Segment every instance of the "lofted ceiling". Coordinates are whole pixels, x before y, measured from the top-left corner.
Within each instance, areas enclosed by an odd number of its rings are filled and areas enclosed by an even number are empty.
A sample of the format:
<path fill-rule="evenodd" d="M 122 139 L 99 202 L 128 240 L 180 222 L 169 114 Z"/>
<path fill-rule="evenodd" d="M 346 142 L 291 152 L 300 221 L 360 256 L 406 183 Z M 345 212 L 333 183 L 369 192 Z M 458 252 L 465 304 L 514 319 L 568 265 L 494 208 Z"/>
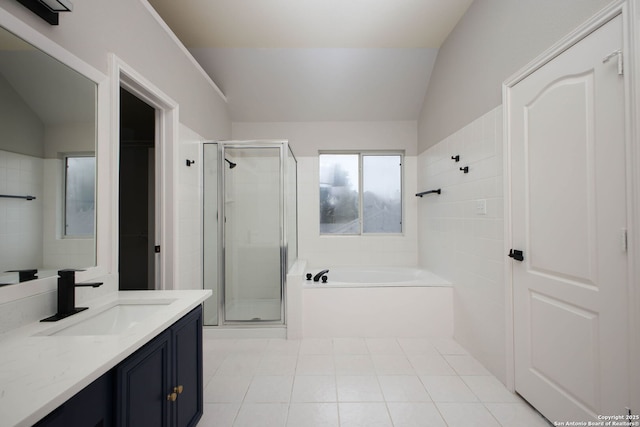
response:
<path fill-rule="evenodd" d="M 95 119 L 96 86 L 93 82 L 50 56 L 40 51 L 4 29 L 0 28 L 0 79 L 4 79 L 15 92 L 45 125 L 57 125 L 67 123 L 93 123 Z"/>
<path fill-rule="evenodd" d="M 438 49 L 470 5 L 471 0 L 150 0 L 151 4 L 225 94 L 233 121 L 335 121 L 416 120 L 420 111 Z"/>

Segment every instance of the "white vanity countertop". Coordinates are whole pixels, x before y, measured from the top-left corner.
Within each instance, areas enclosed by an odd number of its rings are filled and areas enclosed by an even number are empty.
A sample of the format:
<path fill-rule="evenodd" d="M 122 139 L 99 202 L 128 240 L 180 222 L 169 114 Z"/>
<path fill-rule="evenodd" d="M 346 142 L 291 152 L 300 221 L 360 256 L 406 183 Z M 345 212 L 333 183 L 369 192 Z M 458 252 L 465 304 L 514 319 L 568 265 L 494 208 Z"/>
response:
<path fill-rule="evenodd" d="M 136 291 L 118 292 L 84 303 L 89 309 L 57 322 L 49 323 L 35 322 L 0 336 L 0 425 L 5 426 L 31 426 L 126 358 L 200 304 L 211 295 L 211 290 L 195 290 L 191 291 Z M 93 316 L 97 311 L 115 304 L 152 304 L 163 303 L 162 308 L 146 317 L 140 322 L 117 335 L 51 336 L 43 335 L 52 330 L 58 330 Z"/>

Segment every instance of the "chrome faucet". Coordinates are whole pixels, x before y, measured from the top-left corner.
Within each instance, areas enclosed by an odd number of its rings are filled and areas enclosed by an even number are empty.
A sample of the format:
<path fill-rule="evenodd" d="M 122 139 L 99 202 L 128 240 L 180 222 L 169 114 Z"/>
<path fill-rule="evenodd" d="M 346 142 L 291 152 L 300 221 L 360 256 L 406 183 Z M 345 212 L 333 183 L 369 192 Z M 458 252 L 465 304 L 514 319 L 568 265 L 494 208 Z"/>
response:
<path fill-rule="evenodd" d="M 87 307 L 75 307 L 75 287 L 98 287 L 102 285 L 102 282 L 88 283 L 75 283 L 75 272 L 84 270 L 68 269 L 58 270 L 57 303 L 57 313 L 50 317 L 42 320 L 42 322 L 51 322 L 63 319 L 79 312 L 87 309 Z"/>
<path fill-rule="evenodd" d="M 314 282 L 319 282 L 320 278 L 325 274 L 329 272 L 329 269 L 325 269 L 316 274 L 313 279 Z"/>

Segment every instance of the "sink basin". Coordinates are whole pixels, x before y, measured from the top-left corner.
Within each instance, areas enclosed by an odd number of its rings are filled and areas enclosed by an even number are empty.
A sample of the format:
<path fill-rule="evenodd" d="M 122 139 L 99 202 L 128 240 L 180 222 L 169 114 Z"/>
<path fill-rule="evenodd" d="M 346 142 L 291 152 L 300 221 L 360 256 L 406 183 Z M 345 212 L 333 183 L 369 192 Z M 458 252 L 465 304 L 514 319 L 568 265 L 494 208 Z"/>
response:
<path fill-rule="evenodd" d="M 55 328 L 40 334 L 50 336 L 71 336 L 94 335 L 117 335 L 137 325 L 148 317 L 156 313 L 161 310 L 174 300 L 165 300 L 152 303 L 117 303 L 84 320 L 63 328 Z"/>

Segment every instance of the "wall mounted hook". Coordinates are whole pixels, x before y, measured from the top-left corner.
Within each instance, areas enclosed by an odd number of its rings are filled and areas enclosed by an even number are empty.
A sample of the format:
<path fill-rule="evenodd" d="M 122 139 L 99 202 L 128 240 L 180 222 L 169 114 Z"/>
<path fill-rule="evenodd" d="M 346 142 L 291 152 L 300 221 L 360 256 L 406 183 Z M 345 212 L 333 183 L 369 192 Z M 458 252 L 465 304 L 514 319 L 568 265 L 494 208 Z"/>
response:
<path fill-rule="evenodd" d="M 187 159 L 186 162 L 186 166 L 190 167 L 193 164 L 195 164 L 195 160 L 191 160 Z"/>
<path fill-rule="evenodd" d="M 460 155 L 455 155 L 457 156 L 451 156 L 451 159 L 455 161 L 455 162 L 459 162 L 460 160 Z"/>
<path fill-rule="evenodd" d="M 467 174 L 469 171 L 469 167 L 467 166 L 463 167 L 458 168 L 462 171 L 463 171 L 463 173 Z"/>

